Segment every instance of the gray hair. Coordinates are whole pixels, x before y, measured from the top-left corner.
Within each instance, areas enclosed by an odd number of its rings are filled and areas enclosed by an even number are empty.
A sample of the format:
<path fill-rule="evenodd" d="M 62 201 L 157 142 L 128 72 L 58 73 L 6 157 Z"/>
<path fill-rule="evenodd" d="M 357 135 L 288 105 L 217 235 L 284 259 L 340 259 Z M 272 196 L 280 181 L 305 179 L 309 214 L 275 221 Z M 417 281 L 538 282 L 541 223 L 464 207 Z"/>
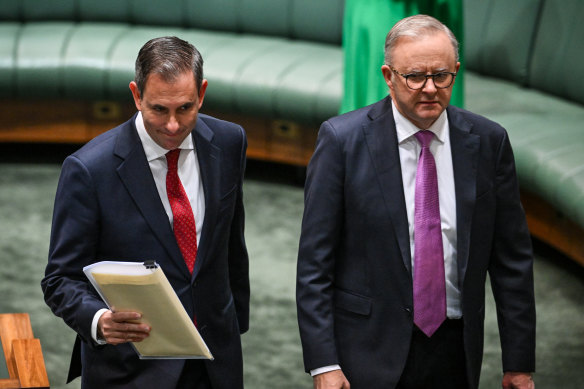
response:
<path fill-rule="evenodd" d="M 403 19 L 396 23 L 386 36 L 385 45 L 385 51 L 384 60 L 386 65 L 392 64 L 392 52 L 400 38 L 407 37 L 417 38 L 434 34 L 440 32 L 446 33 L 452 44 L 457 63 L 459 60 L 459 44 L 456 38 L 450 29 L 444 24 L 433 17 L 426 15 L 415 15 Z"/>
<path fill-rule="evenodd" d="M 203 60 L 201 54 L 193 45 L 188 42 L 176 37 L 161 37 L 150 40 L 143 45 L 138 54 L 135 64 L 135 81 L 141 95 L 143 95 L 147 79 L 152 74 L 160 74 L 166 82 L 173 82 L 177 77 L 187 71 L 192 71 L 196 82 L 197 90 L 200 91 L 203 78 Z"/>

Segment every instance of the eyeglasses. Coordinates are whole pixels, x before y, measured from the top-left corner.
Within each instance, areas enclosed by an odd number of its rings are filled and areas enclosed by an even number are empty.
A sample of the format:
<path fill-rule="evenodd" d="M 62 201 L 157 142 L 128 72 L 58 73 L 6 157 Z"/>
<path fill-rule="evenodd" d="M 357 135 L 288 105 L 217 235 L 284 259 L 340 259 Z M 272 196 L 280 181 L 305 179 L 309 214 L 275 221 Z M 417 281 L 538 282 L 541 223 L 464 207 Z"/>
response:
<path fill-rule="evenodd" d="M 417 73 L 403 74 L 397 71 L 393 66 L 389 65 L 390 69 L 396 74 L 401 76 L 405 78 L 406 84 L 410 89 L 417 90 L 424 88 L 428 79 L 431 78 L 436 88 L 441 89 L 447 88 L 451 86 L 457 74 L 453 72 L 442 72 L 431 74 L 426 75 Z"/>

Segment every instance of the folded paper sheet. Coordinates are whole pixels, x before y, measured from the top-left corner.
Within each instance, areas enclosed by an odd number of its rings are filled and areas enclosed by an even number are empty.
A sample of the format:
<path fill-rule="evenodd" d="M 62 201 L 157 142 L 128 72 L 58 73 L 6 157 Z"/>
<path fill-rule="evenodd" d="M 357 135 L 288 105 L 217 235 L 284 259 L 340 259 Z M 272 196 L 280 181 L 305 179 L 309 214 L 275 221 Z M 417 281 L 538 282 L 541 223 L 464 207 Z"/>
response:
<path fill-rule="evenodd" d="M 213 359 L 212 355 L 160 267 L 153 262 L 119 262 L 103 261 L 83 268 L 85 273 L 104 301 L 112 311 L 133 311 L 142 313 L 141 322 L 148 324 L 151 328 L 150 336 L 140 342 L 132 343 L 141 359 L 166 358 Z"/>

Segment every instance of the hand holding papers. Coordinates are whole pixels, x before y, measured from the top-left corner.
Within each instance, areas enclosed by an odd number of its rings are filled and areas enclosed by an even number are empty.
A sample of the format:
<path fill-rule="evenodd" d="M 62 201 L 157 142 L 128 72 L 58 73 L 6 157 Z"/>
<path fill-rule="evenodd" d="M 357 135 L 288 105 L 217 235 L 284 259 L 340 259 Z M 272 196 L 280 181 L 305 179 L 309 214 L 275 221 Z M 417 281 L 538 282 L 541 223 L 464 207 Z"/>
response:
<path fill-rule="evenodd" d="M 116 262 L 104 261 L 87 266 L 83 270 L 104 301 L 112 311 L 134 311 L 142 314 L 141 322 L 149 325 L 152 329 L 149 336 L 141 342 L 132 343 L 141 359 L 154 358 L 170 358 L 213 359 L 212 355 L 207 347 L 160 267 L 153 262 Z"/>

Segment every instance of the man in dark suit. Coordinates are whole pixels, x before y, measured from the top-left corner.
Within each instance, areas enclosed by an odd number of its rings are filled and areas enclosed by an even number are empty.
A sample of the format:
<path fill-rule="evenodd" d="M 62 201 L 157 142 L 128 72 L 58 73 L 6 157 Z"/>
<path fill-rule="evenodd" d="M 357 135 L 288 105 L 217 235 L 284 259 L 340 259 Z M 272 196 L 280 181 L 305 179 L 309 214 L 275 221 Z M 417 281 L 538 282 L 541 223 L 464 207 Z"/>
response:
<path fill-rule="evenodd" d="M 64 161 L 56 196 L 48 264 L 42 286 L 47 305 L 78 334 L 69 373 L 69 380 L 81 375 L 83 388 L 219 388 L 230 389 L 243 387 L 243 368 L 240 335 L 247 330 L 249 317 L 249 288 L 248 257 L 244 237 L 244 212 L 242 200 L 242 183 L 245 165 L 246 137 L 240 126 L 199 113 L 207 85 L 202 72 L 203 59 L 193 45 L 174 37 L 152 39 L 141 48 L 136 63 L 136 76 L 130 87 L 139 113 L 123 124 L 96 138 Z M 193 319 L 214 357 L 213 361 L 174 359 L 140 360 L 129 342 L 138 342 L 147 337 L 151 329 L 141 321 L 139 312 L 110 312 L 83 274 L 82 267 L 101 260 L 134 261 L 155 260 L 162 268 L 187 312 Z"/>
<path fill-rule="evenodd" d="M 309 165 L 305 191 L 305 207 L 298 259 L 297 292 L 298 317 L 306 370 L 314 377 L 315 388 L 381 388 L 385 389 L 478 388 L 483 349 L 485 282 L 489 273 L 497 308 L 503 359 L 503 388 L 534 388 L 531 373 L 535 368 L 535 313 L 531 242 L 520 200 L 512 150 L 505 129 L 488 119 L 448 105 L 458 67 L 458 44 L 450 29 L 432 17 L 419 15 L 398 22 L 387 35 L 383 73 L 391 95 L 372 105 L 328 120 L 321 126 L 314 155 Z"/>

